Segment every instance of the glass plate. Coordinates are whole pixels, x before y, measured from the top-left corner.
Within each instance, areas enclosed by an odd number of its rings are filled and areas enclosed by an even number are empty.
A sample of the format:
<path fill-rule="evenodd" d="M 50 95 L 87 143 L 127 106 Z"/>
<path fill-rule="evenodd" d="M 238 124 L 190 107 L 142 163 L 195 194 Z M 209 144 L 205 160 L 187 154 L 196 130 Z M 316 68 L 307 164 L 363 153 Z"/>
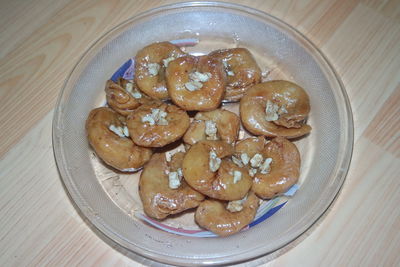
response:
<path fill-rule="evenodd" d="M 263 12 L 239 5 L 211 2 L 189 2 L 160 7 L 133 17 L 105 34 L 88 49 L 76 65 L 66 81 L 59 98 L 53 122 L 53 146 L 58 167 L 67 191 L 83 217 L 87 218 L 94 230 L 113 246 L 141 262 L 148 263 L 155 261 L 171 264 L 188 265 L 211 264 L 231 264 L 251 260 L 276 252 L 300 236 L 320 218 L 332 203 L 343 184 L 351 159 L 353 140 L 353 124 L 350 106 L 345 90 L 334 70 L 320 51 L 305 37 L 287 24 Z M 311 112 L 308 123 L 314 128 L 310 135 L 295 141 L 302 158 L 300 188 L 285 206 L 268 219 L 247 230 L 225 238 L 217 237 L 200 238 L 173 234 L 157 229 L 137 218 L 134 213 L 141 211 L 141 204 L 137 194 L 138 174 L 124 174 L 115 172 L 99 161 L 89 146 L 84 127 L 86 118 L 91 109 L 104 105 L 105 101 L 104 87 L 106 82 L 124 62 L 133 57 L 139 49 L 153 42 L 159 41 L 196 38 L 200 42 L 195 46 L 186 48 L 189 53 L 207 53 L 214 49 L 237 47 L 246 47 L 252 52 L 263 71 L 270 72 L 268 79 L 284 79 L 296 82 L 309 93 L 311 104 Z M 175 227 L 194 225 L 190 220 L 190 213 L 186 213 Z"/>

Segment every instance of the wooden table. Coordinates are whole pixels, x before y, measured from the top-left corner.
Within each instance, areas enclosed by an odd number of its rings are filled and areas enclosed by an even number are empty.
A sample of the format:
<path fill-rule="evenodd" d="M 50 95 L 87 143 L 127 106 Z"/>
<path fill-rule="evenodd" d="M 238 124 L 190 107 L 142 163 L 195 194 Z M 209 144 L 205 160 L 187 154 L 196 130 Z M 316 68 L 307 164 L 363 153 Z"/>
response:
<path fill-rule="evenodd" d="M 54 160 L 51 137 L 53 112 L 58 94 L 68 74 L 84 51 L 100 36 L 124 20 L 144 10 L 175 1 L 121 1 L 41 0 L 7 1 L 0 2 L 0 137 L 0 266 L 46 265 L 56 266 L 93 265 L 137 266 L 134 261 L 116 251 L 100 239 L 85 223 L 74 208 L 63 187 Z M 400 265 L 400 133 L 400 2 L 396 0 L 348 0 L 260 1 L 240 0 L 231 2 L 245 4 L 272 14 L 298 29 L 322 49 L 342 78 L 350 99 L 355 119 L 355 145 L 351 167 L 342 191 L 329 213 L 308 237 L 291 249 L 267 265 L 274 266 L 383 266 Z"/>

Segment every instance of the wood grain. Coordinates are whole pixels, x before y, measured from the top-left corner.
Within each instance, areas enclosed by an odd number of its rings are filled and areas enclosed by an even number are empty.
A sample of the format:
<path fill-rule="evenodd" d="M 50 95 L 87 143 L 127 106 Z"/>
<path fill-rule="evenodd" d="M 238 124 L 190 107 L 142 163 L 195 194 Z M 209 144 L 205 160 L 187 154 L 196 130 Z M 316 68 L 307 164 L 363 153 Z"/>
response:
<path fill-rule="evenodd" d="M 138 263 L 113 249 L 95 234 L 76 212 L 63 187 L 54 160 L 51 139 L 51 123 L 56 100 L 64 81 L 81 55 L 97 38 L 128 18 L 147 9 L 178 1 L 129 1 L 27 0 L 23 1 L 0 1 L 0 124 L 3 128 L 0 132 L 0 265 L 5 266 L 99 266 L 137 266 Z M 400 210 L 397 206 L 400 201 L 400 64 L 400 3 L 396 0 L 347 0 L 256 1 L 242 0 L 234 2 L 250 6 L 267 12 L 294 26 L 314 42 L 327 56 L 343 80 L 351 102 L 355 121 L 355 144 L 352 164 L 342 191 L 328 214 L 313 231 L 293 248 L 266 265 L 273 266 L 400 266 Z"/>

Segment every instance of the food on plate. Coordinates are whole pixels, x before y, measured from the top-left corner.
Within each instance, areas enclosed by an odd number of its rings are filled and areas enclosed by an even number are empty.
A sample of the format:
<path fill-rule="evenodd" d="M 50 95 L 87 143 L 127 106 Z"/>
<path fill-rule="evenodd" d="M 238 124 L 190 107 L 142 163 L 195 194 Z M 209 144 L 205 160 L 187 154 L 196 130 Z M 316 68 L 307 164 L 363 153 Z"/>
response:
<path fill-rule="evenodd" d="M 126 116 L 132 112 L 136 108 L 143 104 L 150 104 L 153 100 L 139 90 L 134 82 L 129 81 L 119 77 L 117 84 L 111 80 L 106 81 L 106 88 L 105 88 L 107 104 L 114 110 L 120 114 Z"/>
<path fill-rule="evenodd" d="M 240 100 L 240 117 L 245 128 L 250 132 L 256 135 L 262 135 L 270 137 L 282 136 L 288 138 L 295 138 L 307 134 L 311 131 L 311 127 L 305 123 L 309 113 L 310 109 L 309 97 L 303 88 L 289 81 L 277 80 L 258 84 L 249 89 L 244 97 Z"/>
<path fill-rule="evenodd" d="M 196 191 L 189 186 L 182 177 L 182 164 L 184 153 L 182 152 L 178 152 L 172 156 L 169 162 L 167 161 L 165 153 L 155 153 L 150 160 L 145 166 L 140 176 L 139 189 L 139 194 L 143 204 L 144 212 L 149 216 L 156 219 L 163 219 L 170 215 L 179 213 L 188 209 L 197 207 L 204 198 L 202 194 Z"/>
<path fill-rule="evenodd" d="M 183 165 L 183 175 L 188 184 L 196 190 L 212 198 L 223 200 L 238 200 L 243 198 L 252 186 L 252 180 L 248 173 L 246 168 L 239 167 L 231 161 L 230 157 L 233 152 L 233 147 L 222 141 L 200 141 L 191 147 L 187 152 L 184 158 Z"/>
<path fill-rule="evenodd" d="M 145 214 L 153 219 L 162 220 L 194 208 L 197 225 L 220 236 L 232 235 L 243 229 L 254 220 L 260 203 L 285 193 L 298 181 L 300 174 L 300 154 L 295 144 L 287 139 L 305 136 L 312 130 L 306 123 L 310 110 L 310 100 L 305 90 L 293 82 L 278 80 L 261 83 L 261 71 L 249 50 L 242 48 L 216 50 L 207 55 L 197 56 L 186 54 L 177 46 L 169 42 L 161 42 L 148 45 L 138 52 L 135 58 L 135 69 L 134 78 L 118 78 L 117 82 L 107 81 L 105 90 L 108 107 L 97 108 L 91 111 L 85 124 L 89 142 L 98 156 L 108 165 L 121 171 L 136 171 L 143 167 L 139 182 L 139 194 Z M 187 152 L 176 152 L 171 156 L 172 151 L 178 150 L 184 146 Z M 241 100 L 239 104 L 229 103 Z"/>
<path fill-rule="evenodd" d="M 166 77 L 169 95 L 174 103 L 183 109 L 188 110 L 208 111 L 218 108 L 223 98 L 225 91 L 226 76 L 222 62 L 209 56 L 201 56 L 199 57 L 187 55 L 170 62 L 166 70 Z"/>
<path fill-rule="evenodd" d="M 238 101 L 245 93 L 249 88 L 256 84 L 261 82 L 261 71 L 250 51 L 245 48 L 232 48 L 230 49 L 223 49 L 214 51 L 209 54 L 209 56 L 217 58 L 222 61 L 227 76 L 226 91 L 224 99 L 230 101 Z"/>
<path fill-rule="evenodd" d="M 140 50 L 136 55 L 135 60 L 135 81 L 140 89 L 143 92 L 153 98 L 164 100 L 169 98 L 168 89 L 167 91 L 165 76 L 165 70 L 171 61 L 175 60 L 177 58 L 184 56 L 185 54 L 179 47 L 169 42 L 158 42 L 149 45 Z"/>
<path fill-rule="evenodd" d="M 135 144 L 145 147 L 161 147 L 174 142 L 181 138 L 185 133 L 189 126 L 190 121 L 188 115 L 185 111 L 174 105 L 160 102 L 149 105 L 143 105 L 136 109 L 135 111 L 128 115 L 126 124 L 129 130 L 129 133 L 131 138 Z"/>
<path fill-rule="evenodd" d="M 270 199 L 285 192 L 298 181 L 300 174 L 300 154 L 296 146 L 288 140 L 282 137 L 277 137 L 268 142 L 264 147 L 263 154 L 264 162 L 267 161 L 269 166 L 264 166 L 268 170 L 263 172 L 262 170 L 258 171 L 254 176 L 252 189 L 258 197 L 265 199 Z"/>
<path fill-rule="evenodd" d="M 228 236 L 238 232 L 252 222 L 259 206 L 259 200 L 255 194 L 250 191 L 249 194 L 242 199 L 235 201 L 225 202 L 218 200 L 208 199 L 202 202 L 196 210 L 195 217 L 196 222 L 202 227 L 213 232 L 220 236 Z"/>
<path fill-rule="evenodd" d="M 267 142 L 263 136 L 258 137 L 251 137 L 240 141 L 236 144 L 233 158 L 235 163 L 239 166 L 248 168 L 249 175 L 253 178 L 252 190 L 256 193 L 257 196 L 263 199 L 270 199 L 278 195 L 285 193 L 291 186 L 297 182 L 300 174 L 300 154 L 296 146 L 288 140 L 282 137 L 277 137 Z"/>
<path fill-rule="evenodd" d="M 138 146 L 129 138 L 129 133 L 125 123 L 125 118 L 117 113 L 113 110 L 107 107 L 100 107 L 91 111 L 86 122 L 86 129 L 89 142 L 96 153 L 105 163 L 121 171 L 134 171 L 143 166 L 150 158 L 153 150 Z"/>
<path fill-rule="evenodd" d="M 195 115 L 194 120 L 185 134 L 183 140 L 186 144 L 192 145 L 202 140 L 220 140 L 224 141 L 229 144 L 233 143 L 237 140 L 240 127 L 240 118 L 234 113 L 230 111 L 222 109 L 215 109 L 217 110 L 203 112 L 199 112 Z"/>

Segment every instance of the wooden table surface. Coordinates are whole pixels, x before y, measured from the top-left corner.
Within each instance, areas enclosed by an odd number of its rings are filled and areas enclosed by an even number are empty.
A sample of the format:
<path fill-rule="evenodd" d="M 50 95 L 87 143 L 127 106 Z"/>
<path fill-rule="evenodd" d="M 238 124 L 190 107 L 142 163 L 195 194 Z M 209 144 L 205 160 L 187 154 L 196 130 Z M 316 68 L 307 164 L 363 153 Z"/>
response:
<path fill-rule="evenodd" d="M 80 56 L 100 36 L 121 22 L 138 13 L 157 6 L 176 1 L 123 1 L 41 0 L 0 1 L 0 144 L 0 266 L 73 265 L 137 266 L 136 262 L 118 252 L 108 245 L 89 228 L 75 210 L 64 189 L 58 173 L 53 154 L 51 132 L 54 107 L 63 83 Z M 310 235 L 291 249 L 266 265 L 271 266 L 389 266 L 400 265 L 400 125 L 400 2 L 396 0 L 345 0 L 261 1 L 240 0 L 231 2 L 241 3 L 267 12 L 295 27 L 315 43 L 326 55 L 342 78 L 351 102 L 355 125 L 354 153 L 350 169 L 342 191 L 329 213 Z"/>

